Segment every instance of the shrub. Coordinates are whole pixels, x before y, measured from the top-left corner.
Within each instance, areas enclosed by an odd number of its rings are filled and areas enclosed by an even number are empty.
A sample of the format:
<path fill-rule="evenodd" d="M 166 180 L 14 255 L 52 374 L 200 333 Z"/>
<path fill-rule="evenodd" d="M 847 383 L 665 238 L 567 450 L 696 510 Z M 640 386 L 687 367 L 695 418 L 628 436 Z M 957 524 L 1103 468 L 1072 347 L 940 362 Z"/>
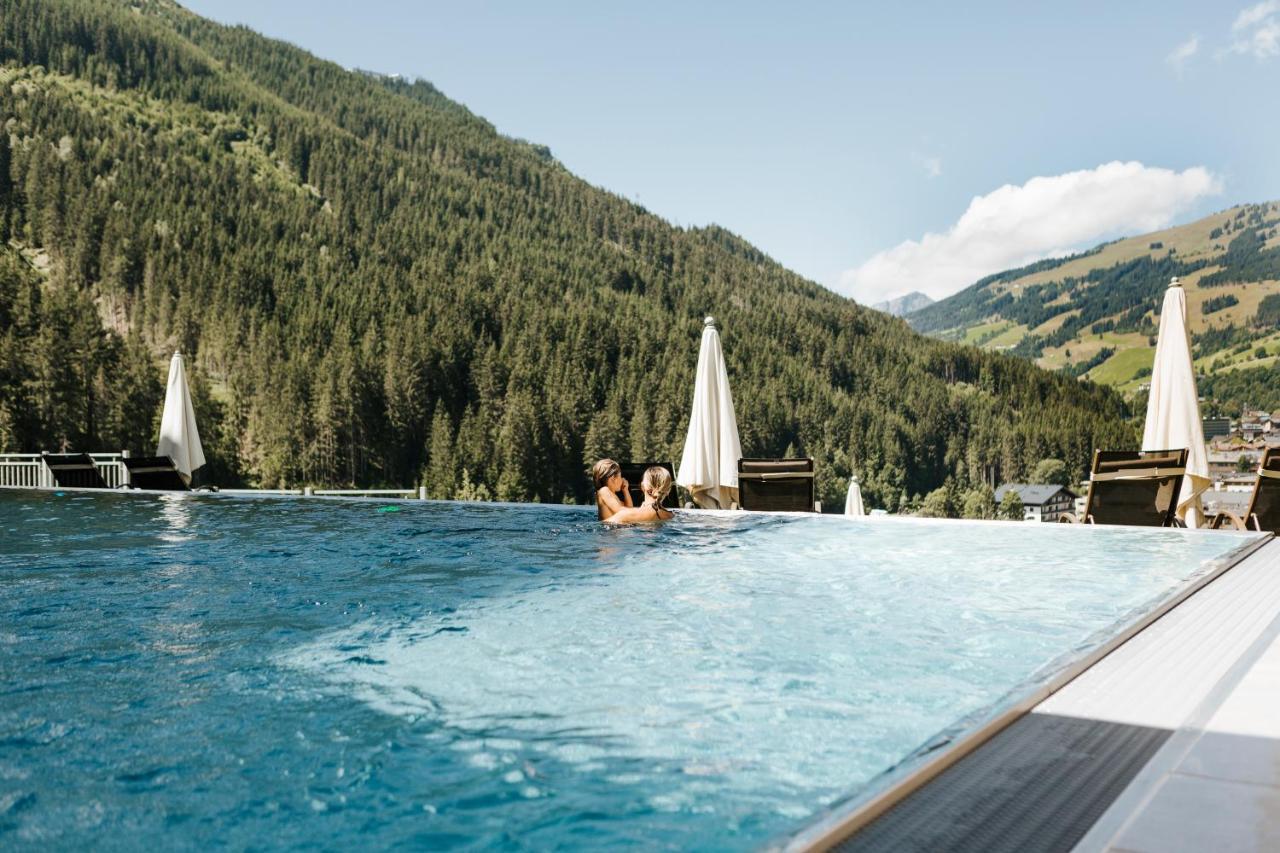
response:
<path fill-rule="evenodd" d="M 997 507 L 994 497 L 994 491 L 988 486 L 984 485 L 965 492 L 962 504 L 961 517 L 968 519 L 991 519 L 997 516 Z"/>
<path fill-rule="evenodd" d="M 1040 461 L 1033 470 L 1032 477 L 1033 482 L 1039 484 L 1052 484 L 1066 487 L 1070 485 L 1070 474 L 1064 461 L 1053 458 L 1047 458 Z"/>
<path fill-rule="evenodd" d="M 1005 495 L 999 505 L 998 514 L 1000 518 L 1008 520 L 1017 521 L 1023 520 L 1024 516 L 1023 506 L 1019 495 L 1012 491 L 1008 491 Z"/>

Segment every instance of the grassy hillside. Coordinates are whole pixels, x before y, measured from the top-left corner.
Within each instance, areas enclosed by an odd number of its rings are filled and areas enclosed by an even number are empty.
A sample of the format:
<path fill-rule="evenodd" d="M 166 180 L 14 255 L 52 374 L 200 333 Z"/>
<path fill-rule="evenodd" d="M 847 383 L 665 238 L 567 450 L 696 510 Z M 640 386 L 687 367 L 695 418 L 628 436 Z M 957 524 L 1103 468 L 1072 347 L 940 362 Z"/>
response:
<path fill-rule="evenodd" d="M 153 395 L 174 346 L 188 355 L 217 478 L 267 484 L 426 484 L 433 496 L 558 500 L 586 499 L 585 464 L 597 456 L 676 459 L 682 446 L 702 317 L 720 318 L 746 454 L 808 453 L 819 461 L 819 495 L 834 506 L 855 463 L 872 502 L 887 506 L 947 483 L 962 487 L 998 472 L 1015 478 L 1044 456 L 1060 456 L 1082 470 L 1091 447 L 1132 442 L 1127 408 L 1117 395 L 1008 357 L 914 335 L 902 322 L 858 306 L 782 268 L 758 250 L 719 227 L 679 229 L 626 200 L 574 178 L 544 147 L 507 138 L 429 85 L 354 73 L 243 28 L 219 26 L 164 1 L 0 0 L 0 232 L 11 285 L 0 292 L 0 443 L 6 451 L 58 446 L 148 449 L 153 440 Z M 70 322 L 83 334 L 59 338 L 58 325 Z"/>
<path fill-rule="evenodd" d="M 1207 387 L 1232 388 L 1218 403 L 1229 410 L 1247 402 L 1268 407 L 1280 406 L 1280 386 L 1274 385 L 1272 368 L 1280 347 L 1280 203 L 1238 206 L 1191 223 L 1102 245 L 1087 253 L 994 275 L 947 299 L 908 316 L 913 327 L 941 338 L 970 342 L 990 350 L 1007 351 L 1032 359 L 1041 366 L 1079 375 L 1130 393 L 1139 390 L 1151 369 L 1160 303 L 1171 275 L 1179 276 L 1186 290 L 1198 370 L 1207 378 L 1229 373 L 1243 374 L 1230 384 L 1212 383 Z"/>

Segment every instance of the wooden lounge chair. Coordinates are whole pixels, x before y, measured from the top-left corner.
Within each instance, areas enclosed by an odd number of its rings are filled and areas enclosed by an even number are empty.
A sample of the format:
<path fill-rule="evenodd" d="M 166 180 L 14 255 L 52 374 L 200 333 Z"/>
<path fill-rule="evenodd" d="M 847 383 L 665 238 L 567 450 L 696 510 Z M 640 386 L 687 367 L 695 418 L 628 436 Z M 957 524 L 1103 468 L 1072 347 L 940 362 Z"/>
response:
<path fill-rule="evenodd" d="M 668 462 L 629 462 L 620 464 L 621 474 L 629 485 L 628 490 L 631 496 L 634 506 L 638 507 L 644 502 L 644 496 L 640 486 L 645 470 L 651 467 L 658 467 L 665 468 L 672 477 L 672 487 L 663 501 L 663 506 L 673 509 L 679 507 L 673 463 Z"/>
<path fill-rule="evenodd" d="M 1280 448 L 1266 448 L 1259 467 L 1257 481 L 1247 510 L 1243 518 L 1229 511 L 1219 513 L 1211 519 L 1210 526 L 1215 529 L 1233 528 L 1239 530 L 1253 530 L 1280 533 Z"/>
<path fill-rule="evenodd" d="M 166 491 L 190 491 L 190 485 L 184 480 L 169 456 L 159 456 L 157 457 L 129 457 L 122 460 L 129 473 L 129 483 L 133 488 Z"/>
<path fill-rule="evenodd" d="M 1187 449 L 1152 451 L 1095 451 L 1083 522 L 1097 524 L 1167 527 L 1183 525 L 1176 518 L 1177 500 L 1188 457 Z M 1068 515 L 1059 520 L 1073 522 L 1078 519 Z"/>
<path fill-rule="evenodd" d="M 84 453 L 62 454 L 43 453 L 42 458 L 51 475 L 55 486 L 65 488 L 90 488 L 105 489 L 109 488 L 89 455 Z"/>
<path fill-rule="evenodd" d="M 738 461 L 739 495 L 742 509 L 752 511 L 776 511 L 809 512 L 816 511 L 814 488 L 814 464 L 812 458 L 788 459 L 744 459 Z"/>

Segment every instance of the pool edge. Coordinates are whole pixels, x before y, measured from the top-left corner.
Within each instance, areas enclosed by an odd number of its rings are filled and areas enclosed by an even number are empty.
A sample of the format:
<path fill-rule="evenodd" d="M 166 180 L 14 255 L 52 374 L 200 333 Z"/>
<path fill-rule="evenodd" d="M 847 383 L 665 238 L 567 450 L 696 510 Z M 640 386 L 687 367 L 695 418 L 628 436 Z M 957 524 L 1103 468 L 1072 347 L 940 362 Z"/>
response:
<path fill-rule="evenodd" d="M 1165 615 L 1277 538 L 1268 532 L 1217 559 L 1211 569 L 1172 594 L 1099 646 L 1077 660 L 1067 664 L 1044 683 L 1031 690 L 1008 708 L 942 749 L 883 790 L 865 799 L 854 797 L 819 814 L 798 830 L 765 846 L 767 850 L 801 851 L 826 851 L 842 843 L 927 785 L 949 768 L 981 747 Z"/>

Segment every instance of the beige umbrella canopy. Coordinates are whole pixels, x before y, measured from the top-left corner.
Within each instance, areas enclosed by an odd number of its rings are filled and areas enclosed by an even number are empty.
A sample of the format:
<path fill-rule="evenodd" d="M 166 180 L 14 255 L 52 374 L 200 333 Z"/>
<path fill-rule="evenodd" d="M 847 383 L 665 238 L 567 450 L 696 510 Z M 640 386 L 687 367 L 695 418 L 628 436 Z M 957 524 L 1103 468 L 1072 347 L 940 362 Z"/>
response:
<path fill-rule="evenodd" d="M 199 436 L 189 387 L 186 379 L 183 359 L 179 352 L 175 352 L 171 360 L 157 452 L 157 456 L 169 456 L 182 476 L 189 482 L 193 472 L 206 463 Z"/>
<path fill-rule="evenodd" d="M 1162 308 L 1142 445 L 1144 450 L 1189 449 L 1187 467 L 1179 495 L 1177 514 L 1189 527 L 1201 526 L 1203 522 L 1200 494 L 1211 485 L 1208 469 L 1207 453 L 1199 407 L 1189 333 L 1186 321 L 1186 295 L 1175 276 L 1166 291 Z"/>
<path fill-rule="evenodd" d="M 727 509 L 738 501 L 737 464 L 742 455 L 735 413 L 719 336 L 713 317 L 706 317 L 704 324 L 696 375 L 691 417 L 676 482 L 690 492 L 695 503 L 702 508 Z"/>

